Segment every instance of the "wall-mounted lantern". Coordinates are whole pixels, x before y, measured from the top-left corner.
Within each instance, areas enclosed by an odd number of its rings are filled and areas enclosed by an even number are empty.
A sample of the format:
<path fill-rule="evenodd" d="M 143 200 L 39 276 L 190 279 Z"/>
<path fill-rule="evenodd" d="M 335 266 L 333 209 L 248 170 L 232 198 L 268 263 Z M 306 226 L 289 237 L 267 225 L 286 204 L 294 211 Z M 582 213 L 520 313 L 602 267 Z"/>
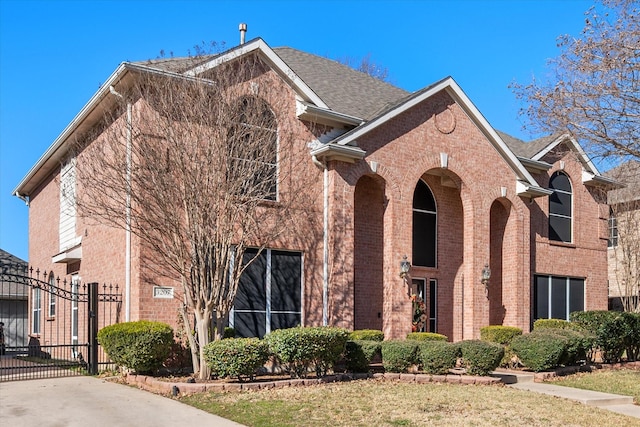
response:
<path fill-rule="evenodd" d="M 406 255 L 405 254 L 400 262 L 400 277 L 404 279 L 408 273 L 410 269 L 411 265 L 409 261 L 408 260 Z"/>
<path fill-rule="evenodd" d="M 481 283 L 488 289 L 490 277 L 491 277 L 491 271 L 488 265 L 489 264 L 485 264 L 481 274 Z"/>

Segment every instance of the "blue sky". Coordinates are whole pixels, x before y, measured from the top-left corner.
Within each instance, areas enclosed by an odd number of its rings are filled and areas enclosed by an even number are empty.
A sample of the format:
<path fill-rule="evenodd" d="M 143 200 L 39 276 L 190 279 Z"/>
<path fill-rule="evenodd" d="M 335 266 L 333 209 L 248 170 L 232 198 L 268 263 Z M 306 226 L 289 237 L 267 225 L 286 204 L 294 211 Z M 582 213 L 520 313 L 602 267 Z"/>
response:
<path fill-rule="evenodd" d="M 392 83 L 411 92 L 451 75 L 494 127 L 523 139 L 530 139 L 517 115 L 520 105 L 507 85 L 514 81 L 528 83 L 533 76 L 544 77 L 546 60 L 559 54 L 555 39 L 562 34 L 579 35 L 584 23 L 584 13 L 594 2 L 581 0 L 534 0 L 312 1 L 226 1 L 112 0 L 106 1 L 0 0 L 0 248 L 28 261 L 28 207 L 10 193 L 50 145 L 121 62 L 143 60 L 159 56 L 161 50 L 182 57 L 195 45 L 210 41 L 225 42 L 229 48 L 239 43 L 238 23 L 248 24 L 247 40 L 260 36 L 272 47 L 287 46 L 330 58 L 361 58 L 369 54 L 373 61 L 388 68 Z"/>

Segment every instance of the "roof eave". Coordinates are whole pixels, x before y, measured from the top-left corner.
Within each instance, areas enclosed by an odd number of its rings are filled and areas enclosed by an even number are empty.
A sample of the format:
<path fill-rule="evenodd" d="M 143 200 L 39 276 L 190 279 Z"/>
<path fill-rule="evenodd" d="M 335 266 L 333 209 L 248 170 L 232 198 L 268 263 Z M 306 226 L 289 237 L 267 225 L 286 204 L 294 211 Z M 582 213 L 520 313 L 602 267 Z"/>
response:
<path fill-rule="evenodd" d="M 537 172 L 548 171 L 554 166 L 544 161 L 538 161 L 534 160 L 524 157 L 518 157 L 518 159 L 523 165 L 526 169 L 532 172 Z"/>
<path fill-rule="evenodd" d="M 303 101 L 297 100 L 296 107 L 296 112 L 299 119 L 303 120 L 335 127 L 353 126 L 357 126 L 363 123 L 363 119 L 313 105 Z"/>
<path fill-rule="evenodd" d="M 530 184 L 520 180 L 516 181 L 516 194 L 521 197 L 525 197 L 533 199 L 539 197 L 545 197 L 553 194 L 553 191 L 534 185 L 530 185 Z"/>
<path fill-rule="evenodd" d="M 53 167 L 58 165 L 62 158 L 66 153 L 64 149 L 65 144 L 69 137 L 74 133 L 81 123 L 88 118 L 100 104 L 109 91 L 110 86 L 114 86 L 124 76 L 131 64 L 125 62 L 120 64 L 117 68 L 106 81 L 84 106 L 43 154 L 22 179 L 12 192 L 12 195 L 22 198 L 29 197 L 31 193 L 44 178 L 49 175 Z"/>
<path fill-rule="evenodd" d="M 600 175 L 596 175 L 585 170 L 583 170 L 582 175 L 582 180 L 583 184 L 590 186 L 608 187 L 610 189 L 623 188 L 626 186 L 620 182 L 610 178 Z"/>
<path fill-rule="evenodd" d="M 364 158 L 367 153 L 359 147 L 338 145 L 331 143 L 327 143 L 311 151 L 311 155 L 317 159 L 330 161 L 333 160 L 341 161 L 349 163 L 353 163 Z"/>

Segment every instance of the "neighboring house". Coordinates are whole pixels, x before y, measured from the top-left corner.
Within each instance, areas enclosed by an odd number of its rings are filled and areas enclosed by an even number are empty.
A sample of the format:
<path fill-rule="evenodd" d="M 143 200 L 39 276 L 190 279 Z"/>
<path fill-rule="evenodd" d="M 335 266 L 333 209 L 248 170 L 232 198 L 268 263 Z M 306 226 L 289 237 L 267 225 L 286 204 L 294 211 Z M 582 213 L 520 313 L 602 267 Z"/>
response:
<path fill-rule="evenodd" d="M 30 288 L 22 283 L 18 283 L 14 280 L 15 276 L 20 276 L 25 277 L 29 275 L 27 270 L 28 266 L 27 262 L 1 249 L 0 251 L 0 321 L 4 323 L 4 333 L 5 345 L 8 350 L 26 346 L 28 342 L 28 297 Z"/>
<path fill-rule="evenodd" d="M 180 58 L 121 64 L 20 182 L 14 192 L 29 203 L 30 263 L 44 269 L 90 279 L 127 285 L 126 319 L 158 319 L 176 326 L 181 299 L 177 282 L 160 289 L 148 281 L 139 241 L 132 239 L 131 268 L 126 269 L 125 232 L 85 221 L 60 195 L 75 188 L 74 164 L 83 158 L 69 159 L 69 144 L 101 117 L 101 109 L 111 106 L 109 86 L 122 84 L 143 69 L 197 74 L 223 61 L 242 60 L 248 55 L 257 55 L 267 66 L 265 78 L 277 78 L 286 84 L 282 94 L 290 104 L 273 114 L 287 122 L 308 157 L 303 174 L 314 178 L 314 188 L 309 188 L 309 214 L 317 216 L 307 242 L 292 233 L 281 237 L 247 273 L 255 287 L 242 284 L 229 322 L 241 336 L 262 335 L 278 327 L 327 324 L 352 329 L 382 329 L 386 338 L 403 338 L 412 328 L 412 292 L 425 299 L 425 329 L 444 334 L 452 340 L 479 338 L 480 328 L 492 324 L 516 326 L 528 331 L 536 318 L 568 318 L 570 311 L 607 308 L 607 206 L 600 189 L 613 182 L 601 176 L 574 139 L 568 133 L 527 143 L 495 131 L 455 81 L 450 76 L 411 94 L 339 63 L 290 48 L 271 48 L 261 39 L 254 39 L 200 65 L 196 70 L 184 70 Z M 405 254 L 411 264 L 408 275 L 400 275 L 400 264 Z"/>
<path fill-rule="evenodd" d="M 640 311 L 640 168 L 640 161 L 628 161 L 607 172 L 607 176 L 624 184 L 624 188 L 608 191 L 608 202 L 610 206 L 608 252 L 609 280 L 609 308 L 615 310 Z"/>

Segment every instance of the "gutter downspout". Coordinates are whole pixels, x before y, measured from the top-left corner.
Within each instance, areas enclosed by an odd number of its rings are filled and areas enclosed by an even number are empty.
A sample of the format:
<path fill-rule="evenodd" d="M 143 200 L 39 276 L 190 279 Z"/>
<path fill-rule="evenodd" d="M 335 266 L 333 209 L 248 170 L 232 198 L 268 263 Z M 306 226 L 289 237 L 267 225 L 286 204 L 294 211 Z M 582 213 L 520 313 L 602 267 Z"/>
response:
<path fill-rule="evenodd" d="M 312 160 L 314 164 L 323 170 L 323 295 L 322 293 L 323 301 L 322 326 L 328 326 L 328 297 L 329 290 L 328 263 L 329 259 L 328 242 L 328 204 L 329 200 L 328 187 L 328 170 L 326 161 L 322 162 L 315 156 L 312 156 Z"/>
<path fill-rule="evenodd" d="M 131 102 L 127 102 L 127 130 L 126 153 L 126 190 L 125 213 L 125 238 L 126 242 L 125 251 L 125 321 L 129 323 L 130 319 L 131 304 L 130 302 L 131 288 L 131 166 L 132 144 L 132 106 Z M 114 87 L 110 85 L 109 89 L 112 94 L 124 99 L 122 95 L 116 91 Z"/>

